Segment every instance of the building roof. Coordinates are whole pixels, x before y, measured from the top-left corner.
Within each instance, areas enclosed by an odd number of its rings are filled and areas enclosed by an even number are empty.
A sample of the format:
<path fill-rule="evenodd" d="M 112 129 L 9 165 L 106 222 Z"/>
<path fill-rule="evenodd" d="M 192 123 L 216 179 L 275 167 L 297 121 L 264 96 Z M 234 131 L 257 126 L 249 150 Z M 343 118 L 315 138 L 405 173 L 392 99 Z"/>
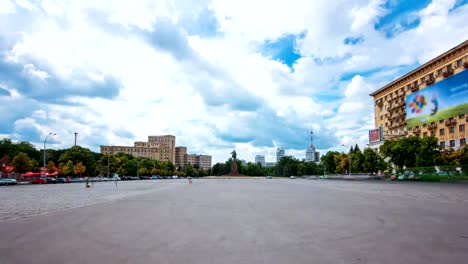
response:
<path fill-rule="evenodd" d="M 382 91 L 390 87 L 394 84 L 403 79 L 407 77 L 421 69 L 435 62 L 457 50 L 466 45 L 468 45 L 468 40 L 465 40 L 465 41 L 440 55 L 430 60 L 417 68 L 398 78 L 381 88 L 377 90 L 370 94 L 370 96 L 373 96 Z"/>

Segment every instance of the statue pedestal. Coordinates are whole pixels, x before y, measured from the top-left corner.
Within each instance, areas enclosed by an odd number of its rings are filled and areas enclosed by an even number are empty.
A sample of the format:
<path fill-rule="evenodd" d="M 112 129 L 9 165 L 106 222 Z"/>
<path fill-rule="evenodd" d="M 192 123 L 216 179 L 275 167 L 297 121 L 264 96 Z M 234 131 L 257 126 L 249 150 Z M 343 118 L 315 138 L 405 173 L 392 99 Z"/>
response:
<path fill-rule="evenodd" d="M 231 168 L 231 169 L 230 173 L 229 173 L 223 176 L 243 176 L 245 175 L 239 174 L 238 168 L 237 161 L 236 159 L 232 159 Z"/>
<path fill-rule="evenodd" d="M 231 165 L 231 173 L 230 171 L 229 175 L 239 175 L 237 163 L 236 159 L 233 159 Z"/>

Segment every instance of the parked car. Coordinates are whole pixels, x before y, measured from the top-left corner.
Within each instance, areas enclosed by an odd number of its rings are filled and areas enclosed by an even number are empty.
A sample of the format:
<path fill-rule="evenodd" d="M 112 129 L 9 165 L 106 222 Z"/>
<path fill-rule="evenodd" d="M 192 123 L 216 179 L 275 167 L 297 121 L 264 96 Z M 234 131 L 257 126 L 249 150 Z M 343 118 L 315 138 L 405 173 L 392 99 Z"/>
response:
<path fill-rule="evenodd" d="M 173 174 L 172 179 L 178 179 L 179 177 L 175 175 L 174 176 Z"/>
<path fill-rule="evenodd" d="M 149 179 L 154 180 L 160 179 L 158 175 L 152 175 L 154 176 L 150 176 L 152 177 Z"/>
<path fill-rule="evenodd" d="M 113 176 L 115 177 L 110 178 L 110 180 L 115 181 L 119 181 L 122 179 L 118 176 Z"/>
<path fill-rule="evenodd" d="M 266 179 L 272 179 L 272 176 L 265 176 Z"/>
<path fill-rule="evenodd" d="M 56 179 L 51 177 L 47 177 L 46 179 L 46 183 L 50 184 L 54 184 L 58 182 L 57 181 Z"/>
<path fill-rule="evenodd" d="M 129 176 L 130 180 L 140 180 L 140 178 L 135 176 L 130 176 L 130 178 Z"/>
<path fill-rule="evenodd" d="M 56 181 L 56 183 L 68 183 L 66 179 L 67 178 L 57 178 Z"/>
<path fill-rule="evenodd" d="M 38 178 L 33 180 L 32 179 L 31 184 L 45 184 L 47 183 L 47 179 L 45 178 Z"/>
<path fill-rule="evenodd" d="M 74 183 L 79 183 L 84 182 L 84 179 L 82 178 L 75 178 L 71 179 L 71 182 Z"/>
<path fill-rule="evenodd" d="M 4 179 L 0 179 L 0 185 L 16 185 L 17 183 L 16 179 L 2 178 Z"/>
<path fill-rule="evenodd" d="M 288 177 L 291 179 L 295 179 L 297 177 L 293 176 Z"/>
<path fill-rule="evenodd" d="M 148 176 L 140 176 L 139 178 L 142 180 L 147 180 L 152 179 Z"/>

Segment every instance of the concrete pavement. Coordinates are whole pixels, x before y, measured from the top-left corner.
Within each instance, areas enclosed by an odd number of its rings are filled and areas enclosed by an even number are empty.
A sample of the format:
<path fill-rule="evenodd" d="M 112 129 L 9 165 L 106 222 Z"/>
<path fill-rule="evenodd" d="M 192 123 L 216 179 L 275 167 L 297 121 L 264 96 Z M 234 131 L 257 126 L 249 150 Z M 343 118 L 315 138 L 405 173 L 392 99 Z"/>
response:
<path fill-rule="evenodd" d="M 53 211 L 46 214 L 0 223 L 0 263 L 279 263 L 426 263 L 466 263 L 468 256 L 468 185 L 370 182 L 354 182 L 338 181 L 241 179 L 243 180 L 195 180 L 191 186 L 180 181 L 162 181 L 153 185 L 151 191 L 140 194 L 66 210 Z"/>

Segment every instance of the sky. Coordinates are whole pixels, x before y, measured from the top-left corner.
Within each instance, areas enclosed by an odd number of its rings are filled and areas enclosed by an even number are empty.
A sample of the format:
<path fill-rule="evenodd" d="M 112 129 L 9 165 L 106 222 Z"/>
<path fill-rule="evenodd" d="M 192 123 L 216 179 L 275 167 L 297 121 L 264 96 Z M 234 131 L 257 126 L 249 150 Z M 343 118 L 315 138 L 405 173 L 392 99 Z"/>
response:
<path fill-rule="evenodd" d="M 289 0 L 285 1 L 253 0 L 134 0 L 0 0 L 0 138 L 31 142 L 41 148 L 45 137 L 51 132 L 57 135 L 48 139 L 47 148 L 68 148 L 74 144 L 74 133 L 78 132 L 78 144 L 98 152 L 100 145 L 133 145 L 133 141 L 146 141 L 148 135 L 176 135 L 176 145 L 188 147 L 188 153 L 208 154 L 213 156 L 213 163 L 226 161 L 234 148 L 239 158 L 253 162 L 255 155 L 265 155 L 267 161 L 274 161 L 277 147 L 285 149 L 287 154 L 302 159 L 310 142 L 310 129 L 314 130 L 314 145 L 322 153 L 332 150 L 347 151 L 344 146 L 359 144 L 363 149 L 368 140 L 368 130 L 374 127 L 372 92 L 467 39 L 468 0 L 369 0 Z"/>

